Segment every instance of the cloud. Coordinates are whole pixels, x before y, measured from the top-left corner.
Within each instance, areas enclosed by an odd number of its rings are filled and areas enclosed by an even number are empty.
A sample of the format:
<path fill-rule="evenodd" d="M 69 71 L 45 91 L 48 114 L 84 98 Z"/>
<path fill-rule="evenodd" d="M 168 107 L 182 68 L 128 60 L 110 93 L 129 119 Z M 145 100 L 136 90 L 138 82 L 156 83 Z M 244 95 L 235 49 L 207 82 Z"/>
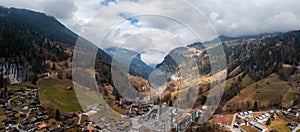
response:
<path fill-rule="evenodd" d="M 164 58 L 168 53 L 160 51 L 156 49 L 149 49 L 151 50 L 146 50 L 141 53 L 141 57 L 143 61 L 147 64 L 158 64 L 162 62 Z"/>
<path fill-rule="evenodd" d="M 74 1 L 75 0 L 62 0 L 64 1 L 58 0 L 47 0 L 42 3 L 42 10 L 48 14 L 56 17 L 56 18 L 65 20 L 73 18 L 73 16 L 78 8 L 77 7 Z"/>
<path fill-rule="evenodd" d="M 244 1 L 236 0 L 225 0 L 227 1 L 219 0 L 186 0 L 203 12 L 212 23 L 219 34 L 231 36 L 236 36 L 269 32 L 296 30 L 300 27 L 299 23 L 300 17 L 300 8 L 298 8 L 300 1 L 296 0 L 263 0 L 265 1 L 257 0 Z M 52 1 L 44 0 L 29 2 L 26 0 L 1 0 L 1 4 L 5 6 L 31 9 L 37 11 L 42 11 L 56 17 L 67 26 L 74 30 L 75 32 L 79 32 L 84 24 L 86 24 L 91 17 L 104 6 L 108 6 L 110 8 L 109 4 L 114 3 L 112 6 L 121 3 L 124 9 L 130 9 L 134 5 L 139 5 L 136 10 L 136 13 L 143 8 L 147 8 L 153 10 L 164 10 L 165 12 L 170 14 L 175 13 L 183 18 L 192 14 L 186 10 L 186 6 L 176 4 L 176 1 L 159 1 L 155 0 L 151 1 L 141 0 L 82 0 L 72 1 L 74 0 L 60 1 L 56 0 Z M 168 10 L 170 5 L 172 5 L 167 3 L 173 3 L 173 6 L 177 6 L 177 10 Z M 285 18 L 275 20 L 276 14 L 279 18 L 280 15 Z M 116 19 L 111 16 L 105 19 L 105 21 L 111 21 L 107 19 Z M 152 22 L 153 24 L 159 24 L 159 22 Z M 148 23 L 150 22 L 143 22 L 140 20 L 141 23 Z M 111 14 L 116 16 L 119 14 Z"/>
<path fill-rule="evenodd" d="M 41 11 L 54 16 L 74 31 L 102 47 L 117 46 L 123 46 L 137 51 L 154 48 L 167 53 L 172 48 L 183 44 L 187 45 L 196 41 L 207 40 L 215 37 L 214 29 L 218 35 L 235 36 L 276 32 L 283 32 L 300 29 L 300 1 L 296 0 L 251 0 L 247 1 L 235 0 L 187 0 L 189 3 L 179 0 L 166 1 L 158 0 L 81 0 L 57 1 L 59 0 L 49 1 L 43 0 L 32 2 L 25 0 L 1 0 L 1 5 L 30 9 L 37 11 Z M 149 57 L 154 55 L 147 52 L 142 57 L 150 63 L 156 62 L 160 57 Z M 195 33 L 198 33 L 198 38 Z"/>
<path fill-rule="evenodd" d="M 220 0 L 214 0 L 206 1 L 202 0 L 198 2 L 191 0 L 194 4 L 198 6 L 200 10 L 204 11 L 204 12 L 209 18 L 220 35 L 221 34 L 231 36 L 239 36 L 244 35 L 266 33 L 279 32 L 284 32 L 292 30 L 299 30 L 300 28 L 299 19 L 300 21 L 300 9 L 295 5 L 300 5 L 300 1 L 296 0 L 288 0 L 284 1 L 278 0 L 263 0 L 265 1 L 257 0 L 242 1 L 238 0 L 228 0 L 224 1 Z M 277 15 L 278 19 L 278 15 L 283 15 L 280 19 L 274 20 Z"/>

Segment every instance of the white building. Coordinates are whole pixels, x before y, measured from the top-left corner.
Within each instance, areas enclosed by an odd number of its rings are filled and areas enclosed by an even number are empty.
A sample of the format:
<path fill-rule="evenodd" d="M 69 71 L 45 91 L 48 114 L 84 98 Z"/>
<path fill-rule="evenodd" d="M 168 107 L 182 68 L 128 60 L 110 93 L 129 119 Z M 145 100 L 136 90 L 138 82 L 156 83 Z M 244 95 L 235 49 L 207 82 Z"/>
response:
<path fill-rule="evenodd" d="M 267 128 L 259 123 L 251 121 L 248 123 L 254 128 L 261 132 L 265 132 L 268 131 L 268 128 Z"/>

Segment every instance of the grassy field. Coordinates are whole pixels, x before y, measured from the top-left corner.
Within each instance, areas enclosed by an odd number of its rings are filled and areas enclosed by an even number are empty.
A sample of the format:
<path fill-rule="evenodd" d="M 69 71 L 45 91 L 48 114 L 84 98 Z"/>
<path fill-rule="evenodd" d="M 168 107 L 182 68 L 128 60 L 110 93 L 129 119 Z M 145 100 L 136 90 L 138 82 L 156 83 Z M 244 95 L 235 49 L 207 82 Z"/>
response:
<path fill-rule="evenodd" d="M 254 100 L 257 100 L 263 103 L 266 103 L 273 99 L 274 97 L 278 97 L 281 94 L 283 96 L 287 94 L 286 98 L 284 98 L 283 103 L 288 103 L 292 101 L 294 99 L 295 95 L 294 93 L 287 93 L 290 87 L 287 82 L 280 80 L 278 75 L 276 74 L 272 74 L 272 75 L 258 82 L 257 83 L 258 87 L 257 92 L 253 97 Z M 255 89 L 255 86 L 254 87 Z"/>
<path fill-rule="evenodd" d="M 49 78 L 43 78 L 45 79 L 41 79 L 38 81 L 38 85 L 40 89 L 40 92 L 39 92 L 41 103 L 45 105 L 46 107 L 49 106 L 51 106 L 55 108 L 53 109 L 58 109 L 62 112 L 73 112 L 80 111 L 81 109 L 81 107 L 77 100 L 77 98 L 74 90 L 66 90 L 67 87 L 72 86 L 72 82 L 69 80 L 61 80 Z"/>
<path fill-rule="evenodd" d="M 28 86 L 32 86 L 34 85 L 30 82 L 25 82 L 21 83 L 17 85 L 9 85 L 8 88 L 10 90 L 18 90 L 18 89 L 23 87 L 24 88 Z"/>
<path fill-rule="evenodd" d="M 255 81 L 251 79 L 249 75 L 247 74 L 242 80 L 242 87 L 245 87 L 255 82 Z"/>
<path fill-rule="evenodd" d="M 283 119 L 284 118 L 279 117 L 279 118 L 273 121 L 272 122 L 270 126 L 268 126 L 268 129 L 271 130 L 276 130 L 280 132 L 289 132 L 291 131 L 287 125 L 288 122 Z"/>
<path fill-rule="evenodd" d="M 272 75 L 262 80 L 257 83 L 258 85 L 258 89 L 269 90 L 280 90 L 285 91 L 289 89 L 288 83 L 279 79 L 279 75 L 275 74 L 272 74 Z"/>
<path fill-rule="evenodd" d="M 246 75 L 242 80 L 242 87 L 245 87 L 253 83 L 254 83 L 254 79 L 253 81 L 249 76 L 250 75 Z M 225 90 L 228 90 L 231 86 L 234 81 L 237 81 L 237 78 L 232 78 L 227 80 L 226 79 Z"/>
<path fill-rule="evenodd" d="M 286 97 L 283 102 L 284 103 L 290 103 L 294 100 L 296 95 L 298 94 L 294 93 L 290 93 L 292 92 L 288 93 Z"/>
<path fill-rule="evenodd" d="M 254 94 L 253 99 L 261 102 L 267 102 L 271 100 L 275 97 L 278 97 L 281 93 L 277 91 L 267 91 L 259 90 L 258 92 Z"/>
<path fill-rule="evenodd" d="M 234 80 L 234 78 L 233 78 L 226 80 L 225 87 L 224 91 L 225 90 L 226 91 L 227 89 L 228 91 L 231 86 Z"/>
<path fill-rule="evenodd" d="M 240 102 L 244 102 L 249 101 L 254 102 L 255 100 L 260 101 L 262 105 L 268 105 L 269 102 L 275 98 L 273 97 L 278 97 L 280 94 L 287 98 L 284 98 L 282 103 L 287 104 L 292 102 L 296 95 L 296 93 L 287 93 L 290 88 L 288 84 L 288 82 L 280 80 L 278 75 L 276 74 L 272 74 L 272 75 L 268 77 L 257 82 L 257 86 L 256 88 L 256 84 L 253 80 L 252 81 L 248 75 L 245 76 L 242 81 L 242 85 L 246 87 L 245 88 L 241 90 L 239 94 L 226 103 L 227 104 L 234 104 Z M 226 104 L 223 109 L 225 110 L 226 108 Z"/>

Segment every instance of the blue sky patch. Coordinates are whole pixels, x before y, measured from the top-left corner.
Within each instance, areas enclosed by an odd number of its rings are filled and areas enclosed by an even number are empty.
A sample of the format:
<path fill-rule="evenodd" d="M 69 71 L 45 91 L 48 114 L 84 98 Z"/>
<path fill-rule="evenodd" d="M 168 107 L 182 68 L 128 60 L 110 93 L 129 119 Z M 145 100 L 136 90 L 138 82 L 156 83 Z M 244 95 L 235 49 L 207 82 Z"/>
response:
<path fill-rule="evenodd" d="M 130 22 L 130 24 L 136 26 L 140 26 L 137 24 L 141 21 L 137 18 L 135 17 L 129 17 L 125 14 L 124 13 L 120 13 L 119 16 Z"/>
<path fill-rule="evenodd" d="M 106 6 L 108 6 L 110 2 L 111 3 L 116 3 L 116 0 L 105 0 L 101 2 L 101 5 Z"/>

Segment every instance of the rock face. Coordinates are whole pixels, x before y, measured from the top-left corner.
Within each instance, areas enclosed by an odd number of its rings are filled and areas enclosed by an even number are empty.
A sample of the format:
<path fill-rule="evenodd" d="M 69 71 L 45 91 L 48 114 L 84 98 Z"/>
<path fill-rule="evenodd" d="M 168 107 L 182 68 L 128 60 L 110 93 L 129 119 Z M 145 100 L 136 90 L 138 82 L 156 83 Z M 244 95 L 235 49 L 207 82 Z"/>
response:
<path fill-rule="evenodd" d="M 129 74 L 142 77 L 146 79 L 148 79 L 150 74 L 154 69 L 146 64 L 141 60 L 141 54 L 135 51 L 123 48 L 119 48 L 114 47 L 105 49 L 113 58 L 115 60 L 121 65 L 124 70 L 129 72 Z"/>

